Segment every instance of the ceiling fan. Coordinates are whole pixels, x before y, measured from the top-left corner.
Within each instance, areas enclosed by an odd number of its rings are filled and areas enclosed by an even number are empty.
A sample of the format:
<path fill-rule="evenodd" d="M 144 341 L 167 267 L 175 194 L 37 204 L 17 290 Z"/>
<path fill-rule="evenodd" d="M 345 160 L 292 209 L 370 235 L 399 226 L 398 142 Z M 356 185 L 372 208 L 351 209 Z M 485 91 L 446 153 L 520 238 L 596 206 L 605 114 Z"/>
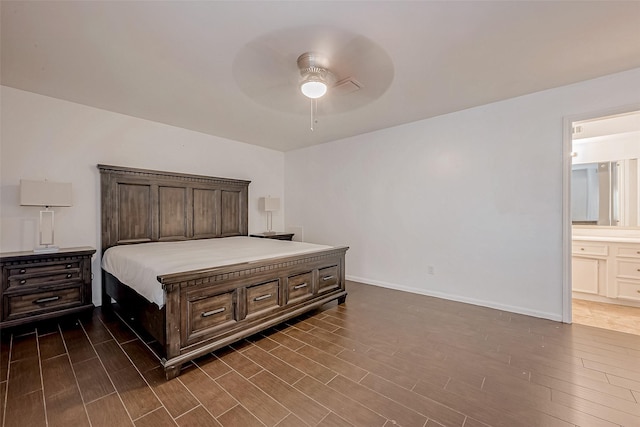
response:
<path fill-rule="evenodd" d="M 325 95 L 330 88 L 332 92 L 340 94 L 352 93 L 363 88 L 363 84 L 356 80 L 352 77 L 348 77 L 336 82 L 337 79 L 335 75 L 329 68 L 329 62 L 325 56 L 316 52 L 306 52 L 299 56 L 297 60 L 298 68 L 301 76 L 300 87 L 302 94 L 309 98 L 316 99 Z"/>
<path fill-rule="evenodd" d="M 314 52 L 305 52 L 297 58 L 297 65 L 301 76 L 300 83 L 300 89 L 303 95 L 311 100 L 310 130 L 314 131 L 314 124 L 318 122 L 315 118 L 317 107 L 317 100 L 325 95 L 330 87 L 335 83 L 335 76 L 329 69 L 328 60 L 324 55 Z"/>
<path fill-rule="evenodd" d="M 313 116 L 317 105 L 321 105 L 321 114 L 326 117 L 347 113 L 367 105 L 382 96 L 393 80 L 394 68 L 391 59 L 382 48 L 366 37 L 333 27 L 298 27 L 284 29 L 266 34 L 247 43 L 238 53 L 233 64 L 233 74 L 239 88 L 252 100 L 270 110 L 295 115 L 304 114 L 311 102 Z M 312 117 L 312 126 L 315 121 Z"/>

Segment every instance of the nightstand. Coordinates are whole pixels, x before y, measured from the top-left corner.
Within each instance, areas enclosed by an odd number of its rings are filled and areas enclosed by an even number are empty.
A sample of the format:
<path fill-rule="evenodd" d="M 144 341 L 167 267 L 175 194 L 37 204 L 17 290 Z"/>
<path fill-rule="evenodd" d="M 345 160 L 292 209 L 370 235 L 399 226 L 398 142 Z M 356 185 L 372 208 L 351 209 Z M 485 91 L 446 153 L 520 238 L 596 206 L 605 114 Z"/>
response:
<path fill-rule="evenodd" d="M 92 274 L 91 259 L 96 250 L 90 247 L 62 248 L 59 252 L 51 253 L 17 252 L 0 253 L 0 329 L 36 321 L 92 309 Z"/>
<path fill-rule="evenodd" d="M 271 234 L 259 233 L 251 234 L 250 237 L 265 238 L 280 240 L 286 240 L 291 241 L 295 233 L 294 233 L 275 232 L 277 233 Z"/>

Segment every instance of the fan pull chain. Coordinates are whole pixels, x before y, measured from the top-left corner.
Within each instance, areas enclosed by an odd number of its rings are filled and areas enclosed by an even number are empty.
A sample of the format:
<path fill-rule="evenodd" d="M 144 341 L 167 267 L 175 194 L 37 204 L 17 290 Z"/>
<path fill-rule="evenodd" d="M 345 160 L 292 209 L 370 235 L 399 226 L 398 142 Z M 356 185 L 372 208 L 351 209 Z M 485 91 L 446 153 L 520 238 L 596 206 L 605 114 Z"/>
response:
<path fill-rule="evenodd" d="M 310 99 L 310 129 L 313 133 L 314 129 L 314 99 Z"/>
<path fill-rule="evenodd" d="M 317 114 L 317 99 L 310 99 L 311 103 L 310 126 L 310 130 L 314 132 L 314 126 L 317 122 L 316 116 Z"/>

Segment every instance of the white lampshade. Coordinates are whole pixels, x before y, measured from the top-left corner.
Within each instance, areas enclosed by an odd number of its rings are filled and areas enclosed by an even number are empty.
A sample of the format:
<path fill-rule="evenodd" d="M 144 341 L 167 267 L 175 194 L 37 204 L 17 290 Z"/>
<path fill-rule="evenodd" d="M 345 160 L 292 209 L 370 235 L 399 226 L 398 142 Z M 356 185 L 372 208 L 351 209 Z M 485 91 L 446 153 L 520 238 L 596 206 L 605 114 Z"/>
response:
<path fill-rule="evenodd" d="M 265 197 L 263 201 L 264 211 L 269 212 L 278 211 L 280 208 L 280 200 L 279 198 L 271 197 Z"/>
<path fill-rule="evenodd" d="M 321 97 L 326 94 L 327 90 L 327 86 L 324 82 L 316 80 L 309 80 L 301 84 L 300 88 L 302 93 L 307 97 L 312 99 L 316 99 Z"/>
<path fill-rule="evenodd" d="M 65 207 L 72 206 L 72 188 L 71 183 L 63 183 L 47 181 L 42 181 L 20 180 L 20 205 L 25 206 L 39 206 L 47 208 L 40 211 L 39 232 L 39 241 L 40 247 L 34 248 L 34 252 L 39 253 L 45 253 L 56 252 L 60 249 L 54 245 L 54 211 L 49 209 L 49 207 Z"/>
<path fill-rule="evenodd" d="M 62 206 L 72 206 L 72 187 L 71 183 L 63 183 L 47 181 L 20 180 L 20 205 L 25 206 L 47 206 L 51 207 Z"/>

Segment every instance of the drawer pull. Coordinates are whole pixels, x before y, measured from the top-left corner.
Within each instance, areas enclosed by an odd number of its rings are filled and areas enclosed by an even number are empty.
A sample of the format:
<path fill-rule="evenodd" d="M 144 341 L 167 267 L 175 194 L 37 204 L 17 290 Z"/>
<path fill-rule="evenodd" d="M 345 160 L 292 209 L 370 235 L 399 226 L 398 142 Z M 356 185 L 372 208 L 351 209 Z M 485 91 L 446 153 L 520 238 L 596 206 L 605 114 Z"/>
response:
<path fill-rule="evenodd" d="M 65 268 L 68 269 L 69 269 L 73 266 L 70 264 L 66 264 Z"/>
<path fill-rule="evenodd" d="M 334 279 L 335 276 L 331 275 L 330 276 L 326 276 L 321 279 L 324 281 L 326 281 Z"/>
<path fill-rule="evenodd" d="M 265 300 L 272 297 L 272 294 L 267 294 L 254 298 L 254 300 L 255 302 Z"/>
<path fill-rule="evenodd" d="M 217 309 L 206 312 L 201 313 L 201 317 L 207 317 L 224 312 L 227 309 L 224 307 Z"/>
<path fill-rule="evenodd" d="M 294 290 L 300 289 L 308 286 L 308 285 L 305 281 L 305 283 L 300 284 L 293 287 Z"/>
<path fill-rule="evenodd" d="M 68 274 L 67 273 L 66 278 L 68 278 L 68 279 L 72 277 L 72 274 Z"/>
<path fill-rule="evenodd" d="M 581 252 L 582 251 L 586 250 L 584 248 L 580 248 Z"/>
<path fill-rule="evenodd" d="M 20 269 L 19 272 L 20 274 L 24 274 L 26 273 L 26 269 Z"/>
<path fill-rule="evenodd" d="M 18 283 L 22 284 L 26 284 L 26 279 L 23 279 Z"/>
<path fill-rule="evenodd" d="M 35 304 L 42 304 L 44 303 L 56 301 L 60 299 L 60 296 L 53 296 L 51 297 L 47 297 L 38 299 L 33 301 L 32 303 Z"/>

